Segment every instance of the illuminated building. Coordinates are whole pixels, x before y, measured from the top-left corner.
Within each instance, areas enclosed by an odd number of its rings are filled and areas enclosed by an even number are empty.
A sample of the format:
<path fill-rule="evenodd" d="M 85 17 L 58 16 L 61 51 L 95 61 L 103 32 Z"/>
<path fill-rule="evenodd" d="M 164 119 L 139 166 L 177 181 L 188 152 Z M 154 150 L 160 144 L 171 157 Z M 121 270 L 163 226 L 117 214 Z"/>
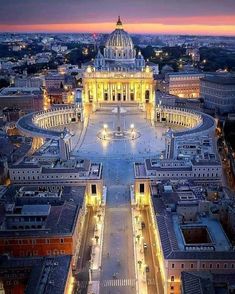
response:
<path fill-rule="evenodd" d="M 135 184 L 135 200 L 138 208 L 147 211 L 149 221 L 153 236 L 152 242 L 154 246 L 157 270 L 155 279 L 161 281 L 165 294 L 173 293 L 177 294 L 181 293 L 181 272 L 186 271 L 192 272 L 199 271 L 209 271 L 215 274 L 222 273 L 227 274 L 234 273 L 235 261 L 235 254 L 232 245 L 233 239 L 228 236 L 222 225 L 222 221 L 217 212 L 213 212 L 213 203 L 206 200 L 201 186 L 195 185 L 190 181 L 180 185 L 179 177 L 175 183 L 167 181 L 160 181 L 157 177 L 153 181 L 141 179 L 136 179 Z"/>
<path fill-rule="evenodd" d="M 124 31 L 122 23 L 119 17 L 115 31 L 113 31 L 110 35 L 105 45 L 104 51 L 104 55 L 99 51 L 92 65 L 89 65 L 83 75 L 83 103 L 92 105 L 94 111 L 102 103 L 107 103 L 140 104 L 144 110 L 147 103 L 152 107 L 154 107 L 155 95 L 155 85 L 153 77 L 153 67 L 146 65 L 144 58 L 139 51 L 137 55 L 131 38 L 126 31 Z"/>
<path fill-rule="evenodd" d="M 78 122 L 82 120 L 82 110 L 80 107 L 68 106 L 64 106 L 62 107 L 58 107 L 48 110 L 35 113 L 31 113 L 24 116 L 17 122 L 17 127 L 24 136 L 33 137 L 32 151 L 38 148 L 43 144 L 45 138 L 51 139 L 55 139 L 59 140 L 67 131 L 63 132 L 57 130 L 53 130 L 50 128 L 54 128 L 58 126 L 65 126 L 65 125 Z"/>
<path fill-rule="evenodd" d="M 203 73 L 196 72 L 192 71 L 188 72 L 182 71 L 184 72 L 174 72 L 166 73 L 165 78 L 163 81 L 161 81 L 158 87 L 163 92 L 169 93 L 169 94 L 177 96 L 181 98 L 196 98 L 200 97 L 200 79 L 204 77 L 206 75 Z"/>
<path fill-rule="evenodd" d="M 170 128 L 165 134 L 165 148 L 164 157 L 162 158 L 145 159 L 145 163 L 135 163 L 135 177 L 138 179 L 153 179 L 162 180 L 167 179 L 176 180 L 180 177 L 181 178 L 189 179 L 206 184 L 210 183 L 221 184 L 222 170 L 220 161 L 217 155 L 216 148 L 210 136 L 215 131 L 215 123 L 213 118 L 203 113 L 169 107 L 158 106 L 156 109 L 155 124 L 172 124 L 186 127 L 186 129 L 175 132 Z"/>

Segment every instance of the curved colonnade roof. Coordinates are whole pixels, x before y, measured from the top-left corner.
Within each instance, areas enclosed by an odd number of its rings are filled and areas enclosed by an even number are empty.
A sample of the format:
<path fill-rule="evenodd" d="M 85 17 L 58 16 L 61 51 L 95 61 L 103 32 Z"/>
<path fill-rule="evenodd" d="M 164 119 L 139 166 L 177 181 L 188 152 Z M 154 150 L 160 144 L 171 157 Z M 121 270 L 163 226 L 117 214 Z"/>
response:
<path fill-rule="evenodd" d="M 206 114 L 196 111 L 194 111 L 190 113 L 194 113 L 197 115 L 201 115 L 202 119 L 202 123 L 198 126 L 194 128 L 176 132 L 174 134 L 175 137 L 178 137 L 186 135 L 194 134 L 202 132 L 210 129 L 214 127 L 215 127 L 215 123 L 214 119 L 210 116 Z"/>
<path fill-rule="evenodd" d="M 33 137 L 37 137 L 50 138 L 56 139 L 60 138 L 63 133 L 62 131 L 57 131 L 55 130 L 42 128 L 34 124 L 33 119 L 34 115 L 40 114 L 40 112 L 34 112 L 36 113 L 31 113 L 26 115 L 19 119 L 17 123 L 17 127 L 23 132 L 29 136 Z M 186 111 L 182 109 L 178 109 L 174 109 L 178 111 L 188 112 L 196 115 L 200 115 L 202 118 L 203 122 L 198 126 L 192 129 L 189 129 L 181 131 L 174 132 L 174 137 L 179 137 L 187 135 L 191 135 L 205 131 L 215 127 L 215 123 L 214 119 L 210 116 L 206 114 L 196 111 Z M 168 110 L 174 111 L 173 107 Z M 55 112 L 60 109 L 54 109 Z M 48 111 L 52 113 L 53 113 L 53 109 L 52 111 Z M 71 107 L 67 109 L 71 110 Z"/>
<path fill-rule="evenodd" d="M 21 131 L 29 136 L 34 137 L 40 137 L 52 139 L 59 139 L 63 133 L 63 131 L 58 131 L 50 129 L 42 128 L 33 123 L 33 117 L 40 114 L 40 112 L 35 112 L 26 115 L 19 119 L 17 123 L 17 129 L 18 127 Z M 54 110 L 48 111 L 48 113 L 52 113 L 57 111 L 61 109 L 56 109 Z M 45 111 L 46 112 L 42 112 L 41 111 L 42 115 L 47 112 Z M 71 110 L 71 108 L 68 108 L 68 110 Z M 63 110 L 66 112 L 66 109 Z"/>
<path fill-rule="evenodd" d="M 178 108 L 174 107 L 165 107 L 163 106 L 164 111 L 168 111 L 166 110 L 173 111 L 174 113 L 174 109 L 177 113 L 177 111 L 181 111 L 185 114 L 190 113 L 190 114 L 194 114 L 202 117 L 202 123 L 197 126 L 196 127 L 184 130 L 177 130 L 175 133 L 173 130 L 174 136 L 175 137 L 180 137 L 186 135 L 194 134 L 202 132 L 210 129 L 214 127 L 215 127 L 215 122 L 214 118 L 209 115 L 205 114 L 205 113 L 194 110 L 191 111 L 187 109 Z"/>

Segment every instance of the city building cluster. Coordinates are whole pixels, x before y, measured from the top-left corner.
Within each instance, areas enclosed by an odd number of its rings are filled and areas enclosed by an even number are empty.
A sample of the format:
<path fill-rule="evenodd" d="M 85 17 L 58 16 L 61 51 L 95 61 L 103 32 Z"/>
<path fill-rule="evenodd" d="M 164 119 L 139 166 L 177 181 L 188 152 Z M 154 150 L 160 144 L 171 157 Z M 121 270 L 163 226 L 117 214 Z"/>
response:
<path fill-rule="evenodd" d="M 227 70 L 205 71 L 207 60 L 202 59 L 201 48 L 217 46 L 234 50 L 234 38 L 179 36 L 135 36 L 136 45 L 125 29 L 119 16 L 114 30 L 110 35 L 72 34 L 0 34 L 0 42 L 5 51 L 0 60 L 0 275 L 0 292 L 5 293 L 88 293 L 112 293 L 112 287 L 125 287 L 127 293 L 145 294 L 150 293 L 178 294 L 207 293 L 233 293 L 235 286 L 235 209 L 234 195 L 235 169 L 235 147 L 225 141 L 224 124 L 234 122 L 235 104 L 235 74 Z M 177 61 L 178 69 L 174 68 L 172 60 L 164 65 L 154 62 L 155 58 L 169 61 L 169 53 L 165 51 L 165 47 L 181 47 L 184 53 Z M 154 45 L 153 58 L 145 58 L 145 46 Z"/>

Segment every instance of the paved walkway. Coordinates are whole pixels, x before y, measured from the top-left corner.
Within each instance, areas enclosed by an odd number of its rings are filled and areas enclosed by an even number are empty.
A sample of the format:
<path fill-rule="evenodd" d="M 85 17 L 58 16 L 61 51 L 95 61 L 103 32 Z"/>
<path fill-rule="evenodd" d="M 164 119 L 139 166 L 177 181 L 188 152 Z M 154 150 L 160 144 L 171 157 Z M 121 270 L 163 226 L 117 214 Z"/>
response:
<path fill-rule="evenodd" d="M 144 253 L 139 247 L 140 245 L 135 244 L 135 228 L 133 227 L 130 194 L 130 187 L 134 181 L 133 162 L 138 158 L 159 154 L 164 148 L 165 143 L 164 134 L 167 128 L 161 127 L 156 129 L 149 124 L 141 112 L 127 113 L 121 117 L 122 126 L 126 128 L 134 123 L 136 129 L 141 133 L 141 137 L 137 140 L 108 142 L 97 138 L 97 133 L 102 129 L 103 124 L 107 124 L 109 128 L 115 127 L 115 116 L 111 113 L 100 111 L 91 115 L 88 127 L 86 131 L 79 150 L 74 150 L 74 154 L 93 159 L 97 161 L 101 161 L 103 165 L 103 177 L 105 185 L 107 189 L 102 251 L 100 250 L 100 244 L 94 249 L 95 255 L 93 259 L 93 265 L 96 264 L 91 275 L 92 283 L 89 288 L 96 293 L 109 294 L 143 294 L 147 293 L 147 289 L 148 285 L 154 285 L 155 281 L 152 277 L 147 279 L 144 266 Z M 98 256 L 102 252 L 101 266 L 98 270 Z M 143 259 L 143 266 L 139 271 L 138 264 L 138 259 Z M 135 245 L 137 245 L 136 252 L 134 251 Z M 92 290 L 93 287 L 100 290 Z"/>

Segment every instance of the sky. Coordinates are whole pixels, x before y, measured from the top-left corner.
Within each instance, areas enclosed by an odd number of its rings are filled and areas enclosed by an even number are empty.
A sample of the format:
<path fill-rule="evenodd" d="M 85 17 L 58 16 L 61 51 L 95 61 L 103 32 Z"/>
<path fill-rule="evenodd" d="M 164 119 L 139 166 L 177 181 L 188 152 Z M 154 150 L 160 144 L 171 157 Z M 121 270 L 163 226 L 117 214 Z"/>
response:
<path fill-rule="evenodd" d="M 19 32 L 111 32 L 114 28 L 118 15 L 120 15 L 124 25 L 124 29 L 131 33 L 181 34 L 220 35 L 235 36 L 235 0 L 0 0 L 0 32 Z"/>

